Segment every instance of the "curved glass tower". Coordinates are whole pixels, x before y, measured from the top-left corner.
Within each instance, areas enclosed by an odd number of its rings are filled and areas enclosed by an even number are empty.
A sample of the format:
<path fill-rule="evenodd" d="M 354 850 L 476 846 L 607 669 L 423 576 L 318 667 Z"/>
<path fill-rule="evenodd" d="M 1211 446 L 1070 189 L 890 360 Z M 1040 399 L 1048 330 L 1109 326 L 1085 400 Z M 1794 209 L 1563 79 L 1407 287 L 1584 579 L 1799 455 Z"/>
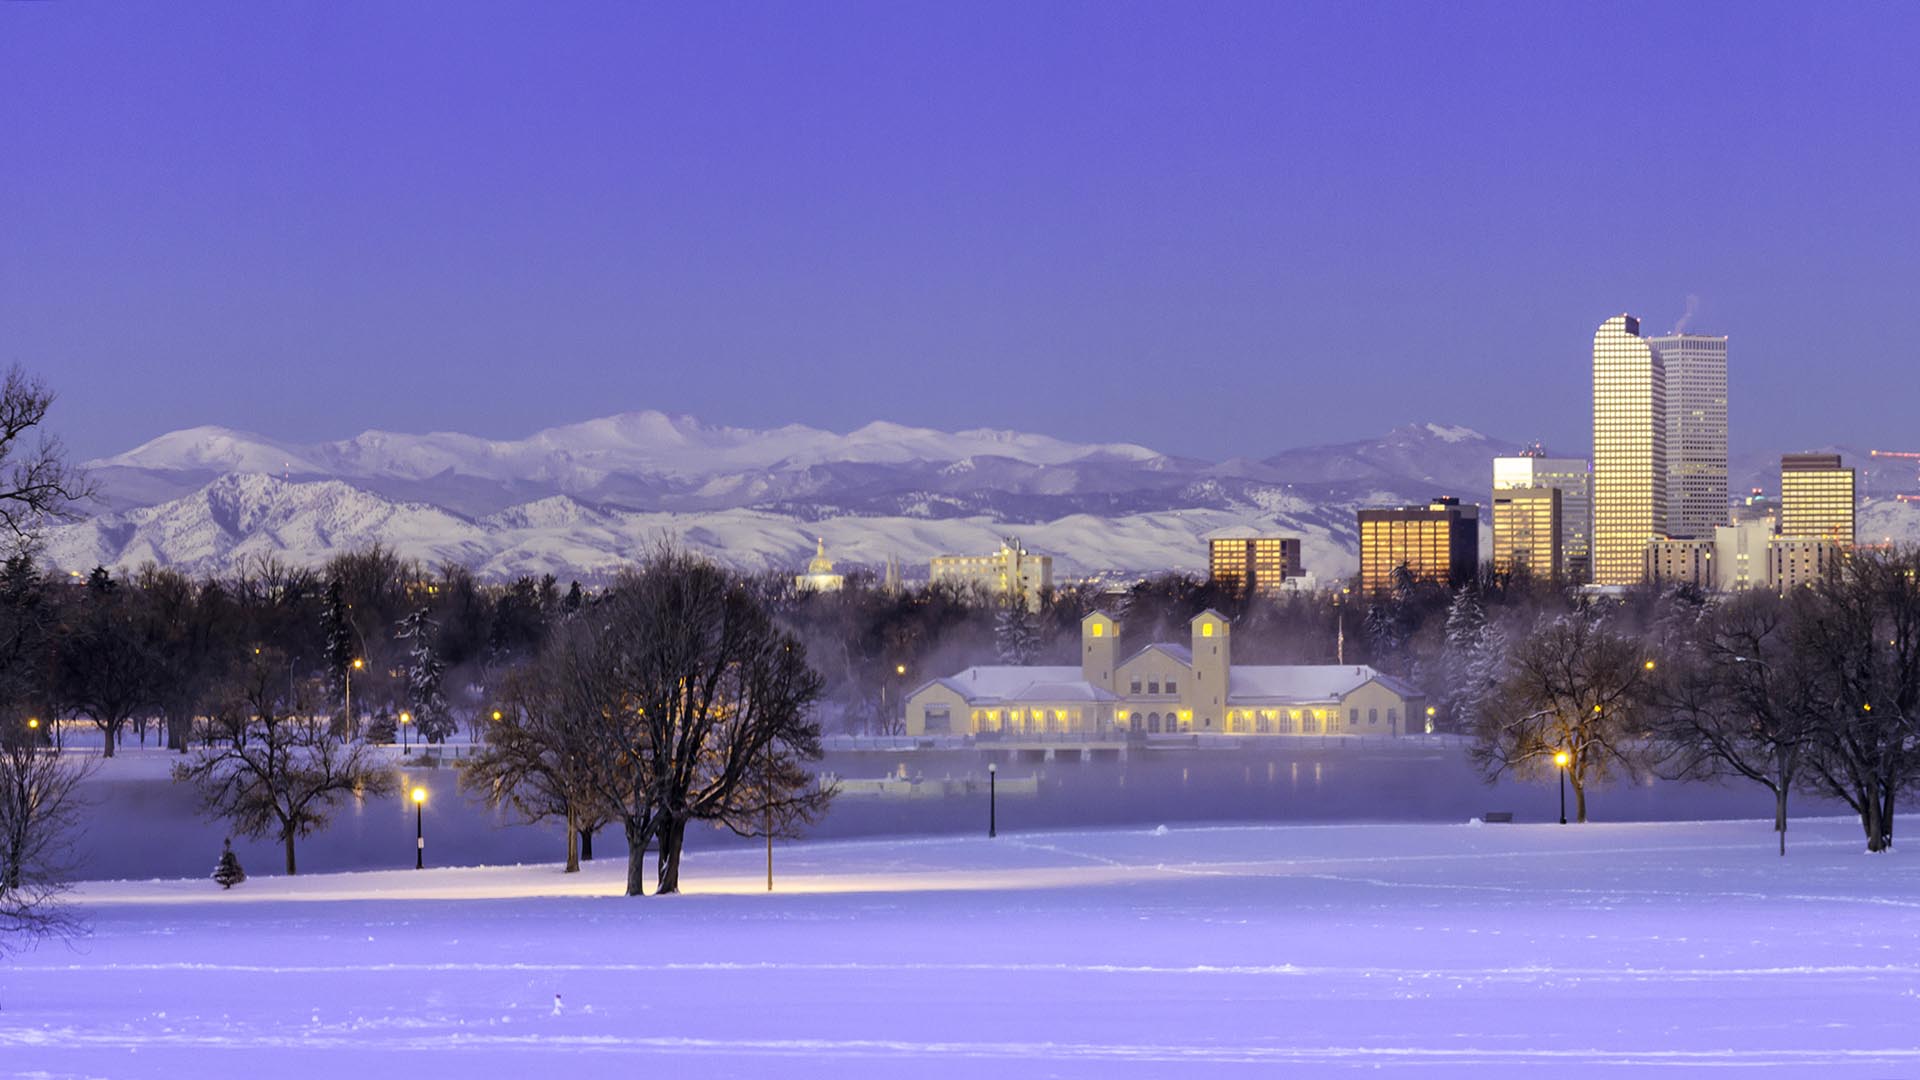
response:
<path fill-rule="evenodd" d="M 1668 478 L 1666 454 L 1667 425 L 1665 372 L 1660 354 L 1639 332 L 1639 320 L 1625 313 L 1606 320 L 1595 333 L 1593 347 L 1594 406 L 1592 582 L 1599 585 L 1632 585 L 1642 581 L 1647 543 L 1666 534 Z"/>

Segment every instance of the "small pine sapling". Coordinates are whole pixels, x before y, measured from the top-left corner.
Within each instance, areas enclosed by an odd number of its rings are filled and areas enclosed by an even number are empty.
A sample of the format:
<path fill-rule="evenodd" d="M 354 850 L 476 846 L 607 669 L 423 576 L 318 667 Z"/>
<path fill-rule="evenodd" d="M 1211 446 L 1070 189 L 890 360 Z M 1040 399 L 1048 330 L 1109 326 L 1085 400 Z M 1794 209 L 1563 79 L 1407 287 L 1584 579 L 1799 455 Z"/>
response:
<path fill-rule="evenodd" d="M 223 849 L 212 878 L 225 889 L 231 889 L 234 885 L 244 882 L 247 876 L 231 847 L 231 839 L 224 840 Z"/>

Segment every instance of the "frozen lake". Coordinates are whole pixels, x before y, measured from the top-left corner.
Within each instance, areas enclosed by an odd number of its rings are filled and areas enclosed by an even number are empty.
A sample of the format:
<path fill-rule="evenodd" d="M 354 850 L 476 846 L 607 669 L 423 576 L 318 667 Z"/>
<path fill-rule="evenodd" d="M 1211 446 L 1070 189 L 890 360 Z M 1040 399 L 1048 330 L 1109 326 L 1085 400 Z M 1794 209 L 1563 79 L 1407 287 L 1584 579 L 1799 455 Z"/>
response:
<path fill-rule="evenodd" d="M 1801 824 L 1783 861 L 1766 822 L 1491 826 L 1396 824 L 1030 831 L 1001 836 L 814 842 L 781 849 L 777 892 L 766 894 L 757 850 L 697 850 L 688 857 L 685 897 L 622 899 L 617 859 L 567 877 L 551 866 L 262 877 L 224 894 L 208 881 L 92 883 L 75 894 L 94 934 L 71 948 L 51 944 L 0 966 L 0 1060 L 11 1075 L 321 1077 L 362 1071 L 410 1078 L 564 1076 L 993 1076 L 1107 1077 L 1323 1075 L 1351 1071 L 1457 1077 L 1725 1075 L 1729 1066 L 1789 1077 L 1920 1075 L 1920 863 L 1900 855 L 1866 856 L 1854 821 L 1829 819 Z"/>
<path fill-rule="evenodd" d="M 1002 778 L 1040 776 L 1040 794 L 1024 798 L 1002 793 L 999 822 L 1008 829 L 1175 825 L 1205 822 L 1461 822 L 1490 810 L 1512 811 L 1520 823 L 1556 820 L 1559 802 L 1553 785 L 1504 781 L 1490 788 L 1479 780 L 1459 749 L 1378 752 L 1262 748 L 1236 752 L 1157 752 L 1135 754 L 1126 760 L 1042 761 L 1000 758 Z M 89 826 L 77 845 L 81 876 L 96 878 L 178 877 L 210 872 L 227 830 L 198 816 L 192 790 L 165 779 L 172 757 L 160 751 L 125 750 L 87 785 Z M 424 768 L 417 758 L 396 759 L 408 785 L 423 784 L 431 793 L 426 813 L 429 860 L 438 866 L 556 860 L 564 839 L 556 825 L 528 826 L 459 792 L 453 767 Z M 397 799 L 343 805 L 330 829 L 299 843 L 303 871 L 331 871 L 412 866 L 414 810 Z M 1771 814 L 1771 798 L 1756 786 L 1620 782 L 1593 791 L 1590 805 L 1595 821 L 1696 820 Z M 983 797 L 938 799 L 842 798 L 811 834 L 815 838 L 983 833 L 988 809 Z M 821 767 L 848 778 L 898 774 L 984 779 L 985 757 L 965 752 L 917 753 L 831 753 Z M 244 863 L 256 873 L 279 872 L 279 847 L 270 841 L 235 843 Z M 697 828 L 688 839 L 697 848 L 741 843 L 723 832 Z M 599 857 L 623 857 L 621 839 L 608 834 L 596 846 Z M 1840 813 L 1839 808 L 1796 797 L 1795 812 Z"/>

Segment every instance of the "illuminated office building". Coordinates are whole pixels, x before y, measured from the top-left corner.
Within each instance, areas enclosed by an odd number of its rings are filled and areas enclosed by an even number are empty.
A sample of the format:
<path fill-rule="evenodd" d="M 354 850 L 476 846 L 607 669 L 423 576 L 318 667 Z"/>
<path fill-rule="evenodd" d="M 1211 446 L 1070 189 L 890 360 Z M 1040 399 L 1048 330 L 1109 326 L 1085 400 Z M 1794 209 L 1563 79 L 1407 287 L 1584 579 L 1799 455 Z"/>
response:
<path fill-rule="evenodd" d="M 1209 541 L 1209 576 L 1211 581 L 1244 591 L 1249 595 L 1273 596 L 1287 591 L 1285 582 L 1302 576 L 1301 540 L 1296 537 L 1230 537 L 1214 538 Z"/>
<path fill-rule="evenodd" d="M 1560 544 L 1559 579 L 1572 583 L 1586 583 L 1591 577 L 1591 520 L 1592 504 L 1591 471 L 1586 460 L 1522 455 L 1495 458 L 1493 462 L 1493 487 L 1496 499 L 1502 491 L 1539 487 L 1552 487 L 1560 492 Z"/>
<path fill-rule="evenodd" d="M 1666 402 L 1665 374 L 1660 354 L 1639 333 L 1639 321 L 1628 314 L 1607 319 L 1596 331 L 1593 344 L 1594 406 L 1593 494 L 1593 583 L 1603 586 L 1632 585 L 1645 579 L 1648 542 L 1664 537 L 1667 523 Z"/>
<path fill-rule="evenodd" d="M 1782 473 L 1780 535 L 1785 538 L 1823 540 L 1847 549 L 1855 541 L 1855 474 L 1852 468 L 1844 467 L 1839 454 L 1804 453 L 1783 455 L 1781 467 Z"/>
<path fill-rule="evenodd" d="M 1664 369 L 1666 392 L 1667 516 L 1666 535 L 1678 538 L 1712 539 L 1715 528 L 1728 523 L 1728 456 L 1727 337 L 1676 333 L 1646 339 L 1659 355 Z"/>
<path fill-rule="evenodd" d="M 1368 594 L 1391 589 L 1396 569 L 1404 568 L 1412 580 L 1455 586 L 1472 580 L 1478 571 L 1479 553 L 1478 506 L 1462 506 L 1457 498 L 1437 498 L 1425 507 L 1376 508 L 1358 510 L 1362 591 Z"/>
<path fill-rule="evenodd" d="M 1492 501 L 1493 546 L 1492 559 L 1496 572 L 1524 574 L 1537 580 L 1551 582 L 1560 580 L 1564 568 L 1563 532 L 1563 493 L 1557 488 L 1541 486 L 1495 489 Z"/>

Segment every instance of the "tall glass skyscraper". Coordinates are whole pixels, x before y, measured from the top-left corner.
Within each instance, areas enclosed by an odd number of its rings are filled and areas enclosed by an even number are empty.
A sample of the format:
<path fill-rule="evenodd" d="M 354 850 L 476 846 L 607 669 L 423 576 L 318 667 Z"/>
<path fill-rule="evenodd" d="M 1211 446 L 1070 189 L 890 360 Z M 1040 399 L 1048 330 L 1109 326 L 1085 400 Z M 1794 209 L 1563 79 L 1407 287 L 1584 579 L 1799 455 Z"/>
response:
<path fill-rule="evenodd" d="M 1667 408 L 1667 535 L 1678 538 L 1712 538 L 1716 527 L 1728 523 L 1727 337 L 1676 333 L 1646 339 L 1659 354 L 1666 374 Z"/>
<path fill-rule="evenodd" d="M 1667 416 L 1666 379 L 1661 354 L 1639 334 L 1639 320 L 1624 314 L 1606 320 L 1595 333 L 1593 347 L 1594 403 L 1593 502 L 1593 583 L 1600 585 L 1633 585 L 1643 580 L 1647 543 L 1665 534 L 1667 526 Z"/>

